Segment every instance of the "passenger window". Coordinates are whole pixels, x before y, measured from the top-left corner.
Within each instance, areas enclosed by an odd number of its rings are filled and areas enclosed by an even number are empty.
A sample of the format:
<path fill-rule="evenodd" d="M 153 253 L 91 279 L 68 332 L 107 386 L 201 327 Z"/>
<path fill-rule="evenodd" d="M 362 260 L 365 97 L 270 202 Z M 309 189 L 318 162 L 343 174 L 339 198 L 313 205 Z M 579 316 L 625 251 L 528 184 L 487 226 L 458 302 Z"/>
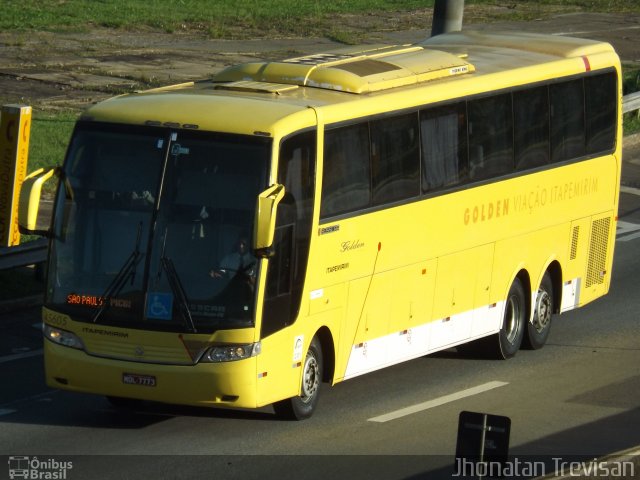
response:
<path fill-rule="evenodd" d="M 511 94 L 504 94 L 475 100 L 469 102 L 469 142 L 470 176 L 471 180 L 479 180 L 499 176 L 513 171 L 514 164 L 513 159 L 513 144 Z"/>
<path fill-rule="evenodd" d="M 364 208 L 370 205 L 370 190 L 369 135 L 368 122 L 354 125 L 327 130 L 325 135 L 324 158 L 324 165 L 322 183 L 321 217 L 324 218 Z"/>
<path fill-rule="evenodd" d="M 419 148 L 418 113 L 412 113 L 395 117 L 381 119 L 371 122 L 371 159 L 372 181 L 372 205 L 379 205 L 413 197 L 419 195 L 419 157 L 420 153 Z"/>
<path fill-rule="evenodd" d="M 546 85 L 526 90 L 514 92 L 513 96 L 514 116 L 514 143 L 516 170 L 524 170 L 550 164 L 549 131 L 549 108 L 548 89 Z"/>
<path fill-rule="evenodd" d="M 467 136 L 466 127 L 466 105 L 463 101 L 459 103 L 433 108 L 422 111 L 420 117 L 422 160 L 422 191 L 426 192 L 462 183 L 468 180 Z"/>
<path fill-rule="evenodd" d="M 585 152 L 584 103 L 583 79 L 579 79 L 550 85 L 551 119 L 551 155 L 552 162 L 559 162 L 583 156 Z"/>

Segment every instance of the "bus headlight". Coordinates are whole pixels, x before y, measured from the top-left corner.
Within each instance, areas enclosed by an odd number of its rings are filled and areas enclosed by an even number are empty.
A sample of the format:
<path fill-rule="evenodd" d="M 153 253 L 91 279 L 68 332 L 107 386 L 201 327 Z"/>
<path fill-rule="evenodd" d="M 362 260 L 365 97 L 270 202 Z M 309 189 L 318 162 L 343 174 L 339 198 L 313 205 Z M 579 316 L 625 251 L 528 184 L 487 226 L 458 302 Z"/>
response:
<path fill-rule="evenodd" d="M 256 342 L 258 343 L 239 345 L 233 345 L 215 346 L 206 351 L 201 360 L 201 362 L 212 363 L 235 361 L 257 356 L 261 351 L 261 342 Z"/>
<path fill-rule="evenodd" d="M 73 348 L 80 349 L 84 349 L 84 345 L 80 338 L 71 332 L 53 327 L 44 323 L 43 330 L 45 338 L 57 344 Z"/>

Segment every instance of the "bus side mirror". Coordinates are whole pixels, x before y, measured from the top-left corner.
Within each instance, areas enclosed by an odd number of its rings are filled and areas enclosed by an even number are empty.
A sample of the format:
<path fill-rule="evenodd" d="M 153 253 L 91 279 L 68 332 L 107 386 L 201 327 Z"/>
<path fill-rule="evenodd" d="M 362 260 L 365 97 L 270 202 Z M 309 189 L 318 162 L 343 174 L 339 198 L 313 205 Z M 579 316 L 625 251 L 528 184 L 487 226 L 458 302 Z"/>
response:
<path fill-rule="evenodd" d="M 275 233 L 275 228 L 277 209 L 280 202 L 284 196 L 285 190 L 283 185 L 279 184 L 275 184 L 264 191 L 258 196 L 254 228 L 253 248 L 255 256 L 259 258 L 267 258 L 273 255 L 273 244 Z"/>
<path fill-rule="evenodd" d="M 20 232 L 24 234 L 34 234 L 48 236 L 50 228 L 52 211 L 51 208 L 43 207 L 42 188 L 45 183 L 52 178 L 57 171 L 57 167 L 52 167 L 45 169 L 41 168 L 28 175 L 23 181 L 20 192 L 18 208 L 18 221 Z"/>

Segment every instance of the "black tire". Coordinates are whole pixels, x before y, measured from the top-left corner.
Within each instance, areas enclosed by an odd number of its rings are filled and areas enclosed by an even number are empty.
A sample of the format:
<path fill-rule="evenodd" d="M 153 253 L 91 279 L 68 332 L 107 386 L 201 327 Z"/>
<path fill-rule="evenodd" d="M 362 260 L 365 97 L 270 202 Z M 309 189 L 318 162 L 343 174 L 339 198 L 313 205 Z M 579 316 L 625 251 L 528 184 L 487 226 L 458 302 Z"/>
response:
<path fill-rule="evenodd" d="M 323 359 L 321 346 L 317 337 L 314 337 L 306 354 L 303 366 L 301 392 L 299 396 L 294 397 L 274 403 L 274 409 L 276 414 L 283 419 L 294 420 L 302 420 L 311 417 L 315 410 L 319 399 L 320 385 L 322 380 L 323 368 Z"/>
<path fill-rule="evenodd" d="M 496 335 L 497 345 L 495 352 L 498 358 L 507 359 L 513 357 L 517 352 L 521 346 L 526 325 L 526 299 L 524 289 L 520 280 L 515 278 L 507 296 L 503 321 L 499 333 Z"/>
<path fill-rule="evenodd" d="M 552 279 L 547 271 L 544 276 L 538 289 L 535 302 L 533 306 L 533 315 L 532 322 L 527 322 L 526 334 L 523 343 L 523 347 L 527 349 L 540 349 L 545 345 L 550 333 L 554 302 Z"/>

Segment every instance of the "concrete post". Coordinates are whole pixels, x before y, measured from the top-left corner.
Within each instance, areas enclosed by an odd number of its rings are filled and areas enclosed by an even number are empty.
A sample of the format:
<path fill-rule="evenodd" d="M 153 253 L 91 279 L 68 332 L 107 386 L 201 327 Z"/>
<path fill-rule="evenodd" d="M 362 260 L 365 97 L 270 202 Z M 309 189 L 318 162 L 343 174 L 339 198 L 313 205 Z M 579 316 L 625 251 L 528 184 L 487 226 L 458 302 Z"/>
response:
<path fill-rule="evenodd" d="M 464 0 L 435 0 L 434 9 L 434 13 L 431 33 L 431 37 L 444 33 L 457 31 L 461 31 L 464 7 Z"/>

